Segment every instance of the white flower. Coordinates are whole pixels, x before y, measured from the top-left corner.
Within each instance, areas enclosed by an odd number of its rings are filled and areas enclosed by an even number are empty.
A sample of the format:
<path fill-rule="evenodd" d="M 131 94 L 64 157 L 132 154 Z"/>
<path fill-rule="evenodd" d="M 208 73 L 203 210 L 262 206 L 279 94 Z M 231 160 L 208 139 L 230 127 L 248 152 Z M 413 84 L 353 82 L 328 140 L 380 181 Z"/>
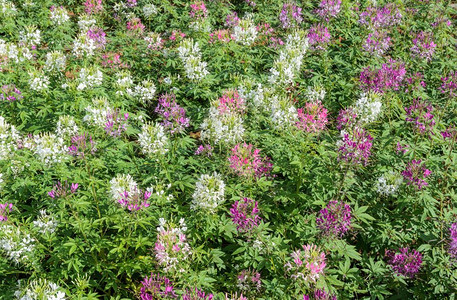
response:
<path fill-rule="evenodd" d="M 11 1 L 4 0 L 0 0 L 0 16 L 7 18 L 15 16 L 17 14 L 17 10 L 13 2 Z"/>
<path fill-rule="evenodd" d="M 325 97 L 326 93 L 325 89 L 321 86 L 316 86 L 314 87 L 308 87 L 307 90 L 304 95 L 305 96 L 307 101 L 310 102 L 316 103 L 317 102 L 323 102 L 323 101 Z"/>
<path fill-rule="evenodd" d="M 19 32 L 19 43 L 22 45 L 32 46 L 36 46 L 40 44 L 41 40 L 41 37 L 40 30 L 36 29 L 36 27 L 32 25 L 33 26 L 25 26 L 25 29 Z"/>
<path fill-rule="evenodd" d="M 395 173 L 391 171 L 387 173 L 386 173 L 379 177 L 376 183 L 376 188 L 378 193 L 384 196 L 394 195 L 400 186 L 403 180 L 402 177 Z"/>
<path fill-rule="evenodd" d="M 192 196 L 191 209 L 194 210 L 200 209 L 213 213 L 219 205 L 224 201 L 225 184 L 222 180 L 220 175 L 215 172 L 214 171 L 214 175 L 202 174 L 199 180 L 196 184 L 196 188 Z"/>
<path fill-rule="evenodd" d="M 96 25 L 96 20 L 92 18 L 88 15 L 81 15 L 79 18 L 78 23 L 78 27 L 79 27 L 81 32 L 86 33 L 92 26 Z"/>
<path fill-rule="evenodd" d="M 94 125 L 99 127 L 104 128 L 107 121 L 107 116 L 115 110 L 110 106 L 106 98 L 100 97 L 102 98 L 96 98 L 92 100 L 93 105 L 91 105 L 85 108 L 86 114 L 83 119 L 83 121 L 87 122 L 91 125 Z"/>
<path fill-rule="evenodd" d="M 79 129 L 75 122 L 74 118 L 71 116 L 63 115 L 65 116 L 60 116 L 56 127 L 56 133 L 58 136 L 63 138 L 68 137 L 70 138 L 78 134 Z"/>
<path fill-rule="evenodd" d="M 116 86 L 118 90 L 117 89 L 116 94 L 123 96 L 124 94 L 125 91 L 129 91 L 131 86 L 133 85 L 133 80 L 131 75 L 130 72 L 126 71 L 122 71 L 116 74 L 117 79 L 116 80 Z"/>
<path fill-rule="evenodd" d="M 95 67 L 90 67 L 92 68 L 82 68 L 79 73 L 77 90 L 81 90 L 80 91 L 97 87 L 101 85 L 103 81 L 103 74 L 99 69 Z"/>
<path fill-rule="evenodd" d="M 151 17 L 153 15 L 157 14 L 158 10 L 156 6 L 155 5 L 151 3 L 152 4 L 145 4 L 143 8 L 143 13 L 145 18 L 147 19 Z"/>
<path fill-rule="evenodd" d="M 65 70 L 66 60 L 66 56 L 60 51 L 55 51 L 51 52 L 46 53 L 46 62 L 44 68 L 45 72 L 56 73 L 61 72 Z"/>
<path fill-rule="evenodd" d="M 130 195 L 133 192 L 138 190 L 138 185 L 134 180 L 131 175 L 127 174 L 119 174 L 110 181 L 110 185 L 111 185 L 110 191 L 112 199 L 116 201 L 117 202 L 122 199 L 122 197 L 123 193 L 127 191 Z"/>
<path fill-rule="evenodd" d="M 152 81 L 145 80 L 140 84 L 142 85 L 137 85 L 132 89 L 127 89 L 127 93 L 131 96 L 139 99 L 142 103 L 146 103 L 149 102 L 154 99 L 155 94 L 156 90 L 156 87 Z"/>
<path fill-rule="evenodd" d="M 206 68 L 208 64 L 202 60 L 199 46 L 197 41 L 195 44 L 192 39 L 185 39 L 180 43 L 180 47 L 178 49 L 179 56 L 182 61 L 183 62 L 187 77 L 192 80 L 200 80 L 207 76 L 209 73 Z"/>
<path fill-rule="evenodd" d="M 52 7 L 51 9 L 50 18 L 54 25 L 58 25 L 59 26 L 68 22 L 70 18 L 69 18 L 67 10 L 63 7 Z"/>
<path fill-rule="evenodd" d="M 18 290 L 14 294 L 18 300 L 45 300 L 65 300 L 66 296 L 61 287 L 56 284 L 45 279 L 35 279 L 27 284 L 26 286 L 22 286 L 21 281 L 18 282 Z"/>
<path fill-rule="evenodd" d="M 73 44 L 73 48 L 72 52 L 76 57 L 80 57 L 85 56 L 90 57 L 94 55 L 96 48 L 97 50 L 97 45 L 95 40 L 88 37 L 86 32 L 81 32 L 75 39 Z"/>
<path fill-rule="evenodd" d="M 271 103 L 270 102 L 271 108 L 271 119 L 276 129 L 285 130 L 289 128 L 295 124 L 298 120 L 298 114 L 296 109 L 290 101 L 286 98 L 278 98 L 278 96 L 275 96 L 270 99 Z"/>
<path fill-rule="evenodd" d="M 224 115 L 220 114 L 216 107 L 212 106 L 210 109 L 209 116 L 203 122 L 201 126 L 202 130 L 201 135 L 202 140 L 210 141 L 216 144 L 220 143 L 224 143 L 228 145 L 232 145 L 242 140 L 245 130 L 243 124 L 243 119 L 239 115 L 235 114 L 226 114 Z"/>
<path fill-rule="evenodd" d="M 35 91 L 42 91 L 48 89 L 49 83 L 49 77 L 45 75 L 41 72 L 35 71 L 29 73 L 30 78 L 29 81 L 30 88 Z"/>
<path fill-rule="evenodd" d="M 35 145 L 33 146 L 34 152 L 43 163 L 47 166 L 57 163 L 61 163 L 68 158 L 67 153 L 68 148 L 64 143 L 63 138 L 51 133 L 46 133 L 35 137 L 34 138 Z"/>
<path fill-rule="evenodd" d="M 25 232 L 19 227 L 0 223 L 0 250 L 3 250 L 9 259 L 18 264 L 27 264 L 31 262 L 34 255 L 35 247 L 35 241 L 29 234 Z"/>
<path fill-rule="evenodd" d="M 381 111 L 382 104 L 380 100 L 380 95 L 373 93 L 362 93 L 360 97 L 357 101 L 354 109 L 359 119 L 362 123 L 369 123 L 375 121 L 378 117 L 380 115 Z"/>
<path fill-rule="evenodd" d="M 34 226 L 37 227 L 39 233 L 46 234 L 50 233 L 54 233 L 58 223 L 52 215 L 47 214 L 46 210 L 40 210 L 40 215 L 37 220 L 33 221 Z"/>
<path fill-rule="evenodd" d="M 254 23 L 250 18 L 245 18 L 247 19 L 240 20 L 239 24 L 236 26 L 234 28 L 233 38 L 238 42 L 244 45 L 252 45 L 254 42 L 256 38 L 258 33 L 256 27 Z"/>
<path fill-rule="evenodd" d="M 168 138 L 165 133 L 163 126 L 157 123 L 156 124 L 152 123 L 143 124 L 142 131 L 139 135 L 138 140 L 143 153 L 149 155 L 154 155 L 158 154 L 163 155 L 168 151 Z"/>
<path fill-rule="evenodd" d="M 8 124 L 4 118 L 0 115 L 0 160 L 4 160 L 8 159 L 13 155 L 15 150 L 17 150 L 17 145 L 16 141 L 20 139 L 19 133 L 13 125 Z"/>

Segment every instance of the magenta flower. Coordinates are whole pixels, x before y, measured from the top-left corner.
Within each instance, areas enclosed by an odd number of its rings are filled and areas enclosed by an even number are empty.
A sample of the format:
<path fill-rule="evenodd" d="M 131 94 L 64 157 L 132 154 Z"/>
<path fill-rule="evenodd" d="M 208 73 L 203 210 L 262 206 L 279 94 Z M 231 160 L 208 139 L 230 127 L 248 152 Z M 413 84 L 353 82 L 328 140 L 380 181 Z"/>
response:
<path fill-rule="evenodd" d="M 406 145 L 403 145 L 399 142 L 397 142 L 397 146 L 396 151 L 397 154 L 403 153 L 404 154 L 408 151 L 409 145 L 405 144 Z"/>
<path fill-rule="evenodd" d="M 325 127 L 328 121 L 327 116 L 327 109 L 322 105 L 320 101 L 315 102 L 310 102 L 306 103 L 304 108 L 300 108 L 297 110 L 298 114 L 299 121 L 297 121 L 296 126 L 298 128 L 309 133 L 318 133 L 322 131 Z"/>
<path fill-rule="evenodd" d="M 425 88 L 426 86 L 426 84 L 424 80 L 423 81 L 424 75 L 418 72 L 407 78 L 405 83 L 406 87 L 405 92 L 407 93 L 421 90 Z"/>
<path fill-rule="evenodd" d="M 246 109 L 246 105 L 244 99 L 240 97 L 240 96 L 237 90 L 225 90 L 221 98 L 219 98 L 217 104 L 216 102 L 216 106 L 218 110 L 221 115 L 232 114 L 244 114 Z"/>
<path fill-rule="evenodd" d="M 157 239 L 154 249 L 155 257 L 158 263 L 163 269 L 165 272 L 174 271 L 184 272 L 183 263 L 187 261 L 192 253 L 190 246 L 187 242 L 187 239 L 185 233 L 185 225 L 180 228 L 164 223 L 158 228 Z"/>
<path fill-rule="evenodd" d="M 128 64 L 122 62 L 120 58 L 122 54 L 112 52 L 108 52 L 104 54 L 103 54 L 101 58 L 101 62 L 102 66 L 106 68 L 106 67 L 114 70 L 126 68 L 130 68 Z"/>
<path fill-rule="evenodd" d="M 202 20 L 206 18 L 208 15 L 208 11 L 203 1 L 197 1 L 190 5 L 191 9 L 191 10 L 190 14 L 191 18 L 198 20 Z"/>
<path fill-rule="evenodd" d="M 260 212 L 258 208 L 258 202 L 248 198 L 244 198 L 241 200 L 235 202 L 230 210 L 231 217 L 234 224 L 236 225 L 239 232 L 250 232 L 256 228 L 261 222 L 261 218 L 259 215 Z"/>
<path fill-rule="evenodd" d="M 126 6 L 127 5 L 129 7 L 133 7 L 137 6 L 137 0 L 127 0 Z"/>
<path fill-rule="evenodd" d="M 457 223 L 452 223 L 450 229 L 450 238 L 448 252 L 451 257 L 455 259 L 457 259 Z"/>
<path fill-rule="evenodd" d="M 407 247 L 405 248 L 400 248 L 398 253 L 392 250 L 386 250 L 385 254 L 388 259 L 388 263 L 391 267 L 394 272 L 398 275 L 402 275 L 406 277 L 413 278 L 419 271 L 422 264 L 422 255 L 417 251 L 413 249 L 411 250 Z"/>
<path fill-rule="evenodd" d="M 137 17 L 133 18 L 127 22 L 127 30 L 132 33 L 138 35 L 139 35 L 143 34 L 145 27 L 142 23 L 140 18 L 135 18 Z"/>
<path fill-rule="evenodd" d="M 432 172 L 428 169 L 426 168 L 425 164 L 422 164 L 421 160 L 412 160 L 407 166 L 405 170 L 401 173 L 407 182 L 408 185 L 413 185 L 417 188 L 415 189 L 421 190 L 423 187 L 428 185 L 428 184 L 425 180 Z"/>
<path fill-rule="evenodd" d="M 337 300 L 337 297 L 326 292 L 325 290 L 321 289 L 316 289 L 314 292 L 314 298 L 311 299 L 318 300 Z M 303 300 L 310 300 L 311 298 L 307 295 L 303 295 Z"/>
<path fill-rule="evenodd" d="M 182 300 L 201 300 L 199 299 L 206 300 L 212 300 L 214 296 L 212 295 L 214 294 L 207 294 L 202 290 L 196 288 L 191 290 L 186 290 L 185 294 L 183 296 Z"/>
<path fill-rule="evenodd" d="M 234 11 L 226 16 L 225 25 L 228 27 L 234 27 L 238 25 L 240 21 L 239 16 L 238 18 L 237 12 Z"/>
<path fill-rule="evenodd" d="M 213 44 L 217 42 L 223 43 L 227 43 L 235 39 L 228 29 L 219 29 L 221 30 L 217 30 L 209 34 L 210 38 L 208 42 L 211 44 Z"/>
<path fill-rule="evenodd" d="M 317 227 L 319 228 L 322 234 L 328 236 L 341 237 L 350 229 L 351 223 L 351 210 L 349 205 L 344 203 L 340 203 L 337 201 L 330 201 L 325 209 L 319 211 L 319 216 L 316 220 Z"/>
<path fill-rule="evenodd" d="M 253 145 L 244 143 L 242 145 L 238 144 L 233 148 L 231 149 L 232 155 L 228 159 L 230 163 L 230 167 L 237 175 L 250 178 L 255 178 L 257 179 L 264 176 L 269 178 L 273 166 L 268 157 L 264 157 L 260 156 L 260 149 L 253 149 Z"/>
<path fill-rule="evenodd" d="M 457 96 L 457 72 L 453 71 L 452 73 L 451 71 L 447 77 L 443 77 L 441 78 L 442 84 L 440 88 L 440 90 L 443 94 L 447 94 L 448 98 L 453 98 Z"/>
<path fill-rule="evenodd" d="M 434 109 L 432 105 L 427 102 L 422 101 L 418 98 L 413 100 L 413 104 L 409 107 L 405 108 L 406 113 L 407 117 L 406 117 L 405 121 L 412 124 L 415 131 L 422 135 L 426 135 L 433 134 L 433 130 L 435 125 L 434 115 L 432 113 Z"/>
<path fill-rule="evenodd" d="M 210 144 L 206 144 L 204 145 L 200 145 L 197 149 L 194 154 L 197 155 L 206 154 L 206 156 L 211 157 L 212 155 L 212 149 L 213 149 L 211 145 Z"/>
<path fill-rule="evenodd" d="M 342 132 L 343 136 L 342 140 L 337 143 L 339 154 L 338 160 L 343 160 L 352 165 L 356 165 L 360 164 L 367 165 L 369 156 L 371 155 L 372 142 L 373 138 L 364 129 L 356 127 L 348 132 Z"/>
<path fill-rule="evenodd" d="M 103 9 L 102 4 L 102 0 L 86 0 L 85 4 L 84 2 L 85 8 L 85 12 L 90 15 L 92 14 L 96 14 L 102 11 Z"/>
<path fill-rule="evenodd" d="M 86 136 L 86 134 L 82 134 L 84 135 L 78 135 L 71 137 L 71 146 L 69 146 L 68 151 L 69 155 L 82 159 L 84 159 L 86 155 L 91 154 L 93 155 L 97 150 L 95 146 L 95 142 L 93 141 L 91 136 Z M 86 140 L 89 139 L 89 141 Z"/>
<path fill-rule="evenodd" d="M 8 84 L 10 85 L 6 85 L 2 86 L 0 93 L 0 101 L 7 101 L 12 102 L 17 101 L 23 99 L 23 97 L 21 91 L 13 84 Z"/>
<path fill-rule="evenodd" d="M 383 28 L 388 28 L 401 23 L 402 16 L 396 4 L 392 3 L 388 3 L 383 7 L 367 7 L 365 11 L 360 14 L 359 24 L 366 25 L 369 27 L 374 29 Z"/>
<path fill-rule="evenodd" d="M 298 26 L 303 20 L 302 15 L 302 8 L 298 6 L 294 3 L 288 2 L 289 3 L 284 3 L 282 9 L 280 13 L 279 19 L 284 29 L 291 28 Z"/>
<path fill-rule="evenodd" d="M 441 134 L 444 140 L 446 140 L 448 139 L 455 142 L 456 140 L 457 142 L 457 128 L 453 125 L 452 125 L 446 129 L 447 130 L 441 132 Z"/>
<path fill-rule="evenodd" d="M 104 127 L 105 132 L 111 136 L 115 137 L 119 137 L 122 133 L 126 131 L 127 129 L 129 114 L 125 112 L 122 116 L 119 109 L 115 109 L 114 111 L 110 112 L 106 115 L 106 119 L 107 121 L 105 124 L 105 129 Z"/>
<path fill-rule="evenodd" d="M 12 203 L 3 203 L 5 204 L 0 204 L 0 222 L 6 222 L 8 219 L 8 214 L 12 211 L 13 205 Z"/>
<path fill-rule="evenodd" d="M 309 31 L 308 36 L 309 41 L 310 49 L 319 50 L 325 50 L 328 45 L 330 42 L 331 37 L 329 33 L 327 28 L 320 24 L 314 26 L 312 26 Z"/>
<path fill-rule="evenodd" d="M 370 54 L 374 55 L 381 56 L 388 50 L 391 44 L 390 40 L 391 40 L 386 31 L 375 31 L 370 33 L 369 34 L 363 46 L 363 49 Z"/>
<path fill-rule="evenodd" d="M 179 106 L 176 102 L 176 97 L 173 93 L 171 94 L 165 94 L 160 97 L 158 101 L 158 105 L 155 110 L 163 119 L 162 123 L 161 121 L 162 126 L 172 134 L 184 132 L 185 128 L 189 127 L 189 118 L 186 118 L 186 113 L 185 109 Z"/>
<path fill-rule="evenodd" d="M 151 273 L 151 276 L 149 277 L 146 276 L 141 283 L 142 285 L 140 292 L 140 300 L 152 300 L 165 298 L 177 298 L 172 282 L 166 277 Z"/>
<path fill-rule="evenodd" d="M 72 183 L 70 187 L 67 181 L 64 182 L 59 182 L 55 185 L 54 186 L 52 190 L 48 192 L 48 195 L 53 199 L 60 198 L 64 198 L 68 195 L 76 193 L 77 188 L 78 190 L 79 184 L 75 183 Z"/>
<path fill-rule="evenodd" d="M 258 272 L 251 270 L 242 270 L 237 276 L 237 287 L 243 292 L 259 292 L 261 289 L 261 274 Z"/>
<path fill-rule="evenodd" d="M 366 68 L 361 72 L 360 77 L 360 81 L 362 89 L 366 91 L 372 91 L 382 93 L 392 90 L 398 90 L 403 82 L 406 71 L 405 66 L 403 63 L 390 59 L 388 63 L 384 63 L 380 69 L 371 69 L 370 67 Z"/>
<path fill-rule="evenodd" d="M 256 6 L 256 4 L 254 0 L 245 0 L 245 1 L 249 6 L 254 7 Z"/>
<path fill-rule="evenodd" d="M 124 191 L 121 195 L 120 200 L 119 198 L 118 202 L 122 207 L 126 208 L 130 211 L 137 211 L 141 210 L 150 206 L 150 205 L 147 200 L 151 197 L 151 192 L 147 191 L 142 191 L 138 189 L 135 189 L 129 193 L 128 191 Z"/>
<path fill-rule="evenodd" d="M 323 19 L 328 22 L 331 18 L 336 18 L 339 13 L 340 13 L 341 7 L 341 0 L 322 0 L 319 4 L 319 8 L 315 10 L 315 13 Z"/>
<path fill-rule="evenodd" d="M 338 130 L 342 130 L 344 128 L 352 128 L 356 123 L 357 119 L 357 115 L 353 108 L 349 107 L 350 108 L 340 110 L 339 114 L 337 118 L 337 128 Z"/>
<path fill-rule="evenodd" d="M 101 49 L 105 49 L 106 41 L 106 34 L 103 30 L 102 28 L 96 27 L 91 27 L 87 32 L 86 34 L 88 38 L 94 41 L 96 48 Z"/>
<path fill-rule="evenodd" d="M 291 255 L 292 261 L 287 262 L 285 266 L 287 273 L 289 273 L 291 278 L 298 281 L 303 281 L 308 284 L 310 283 L 313 284 L 324 274 L 324 270 L 326 265 L 326 257 L 324 252 L 321 252 L 320 248 L 313 244 L 308 245 L 302 245 L 303 250 L 298 250 L 294 251 Z"/>
<path fill-rule="evenodd" d="M 433 33 L 431 32 L 426 32 L 422 31 L 418 33 L 417 34 L 416 36 L 413 40 L 413 45 L 410 50 L 413 57 L 417 57 L 430 61 L 435 51 L 436 45 L 433 40 Z"/>

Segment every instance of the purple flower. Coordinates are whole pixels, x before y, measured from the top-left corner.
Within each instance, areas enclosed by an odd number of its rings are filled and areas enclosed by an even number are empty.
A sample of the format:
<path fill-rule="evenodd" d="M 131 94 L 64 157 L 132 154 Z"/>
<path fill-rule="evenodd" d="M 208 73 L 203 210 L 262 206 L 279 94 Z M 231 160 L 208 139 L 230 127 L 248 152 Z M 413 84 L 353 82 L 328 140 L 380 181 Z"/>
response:
<path fill-rule="evenodd" d="M 110 112 L 106 115 L 105 131 L 105 132 L 111 136 L 115 137 L 119 137 L 122 133 L 126 131 L 127 129 L 129 114 L 127 113 L 126 113 L 122 116 L 119 109 L 115 109 L 114 111 Z"/>
<path fill-rule="evenodd" d="M 406 145 L 403 145 L 399 142 L 397 142 L 397 146 L 396 151 L 397 154 L 403 153 L 404 154 L 408 151 L 409 145 L 405 144 Z"/>
<path fill-rule="evenodd" d="M 206 144 L 204 145 L 200 145 L 197 149 L 194 154 L 197 155 L 205 154 L 209 157 L 213 156 L 212 155 L 212 146 L 210 144 Z"/>
<path fill-rule="evenodd" d="M 6 85 L 2 86 L 0 94 L 0 101 L 7 101 L 12 102 L 17 101 L 23 99 L 23 97 L 21 91 L 13 84 L 8 84 L 10 85 Z"/>
<path fill-rule="evenodd" d="M 281 11 L 280 14 L 279 18 L 282 25 L 282 28 L 286 29 L 287 28 L 291 28 L 295 27 L 303 21 L 302 14 L 302 8 L 298 6 L 294 3 L 284 3 Z"/>
<path fill-rule="evenodd" d="M 248 198 L 244 198 L 241 200 L 235 202 L 230 210 L 231 217 L 234 224 L 236 225 L 239 232 L 250 232 L 254 229 L 260 224 L 261 218 L 259 215 L 260 212 L 258 208 L 258 202 Z"/>
<path fill-rule="evenodd" d="M 67 181 L 63 182 L 58 182 L 55 186 L 54 184 L 53 190 L 49 191 L 48 194 L 52 199 L 59 198 L 63 198 L 70 194 L 74 194 L 79 186 L 80 185 L 76 183 L 72 183 L 70 188 L 70 186 Z"/>
<path fill-rule="evenodd" d="M 373 139 L 364 129 L 355 127 L 355 128 L 349 131 L 349 133 L 342 131 L 343 137 L 337 144 L 339 147 L 339 155 L 338 160 L 343 160 L 350 164 L 356 165 L 360 164 L 367 165 L 368 159 L 371 154 L 372 141 Z"/>
<path fill-rule="evenodd" d="M 102 28 L 96 27 L 91 27 L 87 32 L 86 34 L 88 38 L 94 41 L 95 43 L 96 48 L 100 49 L 104 49 L 106 44 L 106 34 L 103 30 Z"/>
<path fill-rule="evenodd" d="M 206 300 L 212 300 L 214 296 L 212 295 L 214 294 L 207 294 L 202 290 L 196 288 L 191 290 L 186 290 L 185 294 L 184 294 L 182 299 L 185 300 L 197 300 L 201 299 Z"/>
<path fill-rule="evenodd" d="M 325 290 L 321 289 L 316 289 L 314 292 L 314 299 L 317 300 L 337 300 L 336 296 L 328 293 Z M 309 297 L 308 298 L 309 300 Z"/>
<path fill-rule="evenodd" d="M 421 160 L 412 160 L 407 166 L 405 170 L 402 173 L 403 177 L 407 180 L 407 184 L 409 185 L 413 185 L 419 190 L 428 185 L 428 184 L 425 180 L 432 172 L 428 169 L 426 168 L 425 164 L 422 164 Z"/>
<path fill-rule="evenodd" d="M 457 96 L 457 72 L 455 71 L 454 71 L 449 73 L 448 77 L 443 77 L 441 78 L 442 84 L 440 88 L 440 89 L 443 94 L 448 94 L 449 98 L 453 98 Z"/>
<path fill-rule="evenodd" d="M 455 259 L 457 259 L 457 223 L 452 223 L 450 229 L 450 236 L 449 247 L 448 251 L 449 255 Z"/>
<path fill-rule="evenodd" d="M 158 105 L 155 110 L 164 120 L 160 124 L 172 134 L 184 132 L 185 128 L 189 127 L 189 118 L 186 118 L 186 113 L 185 109 L 179 106 L 176 102 L 176 98 L 174 94 L 165 94 L 160 97 L 158 101 Z"/>
<path fill-rule="evenodd" d="M 310 49 L 319 50 L 323 50 L 327 47 L 330 42 L 331 37 L 328 31 L 327 27 L 324 26 L 320 24 L 317 24 L 319 25 L 312 26 L 309 31 L 308 36 L 309 41 Z"/>
<path fill-rule="evenodd" d="M 166 277 L 151 273 L 151 277 L 145 277 L 141 283 L 142 285 L 140 292 L 140 300 L 152 300 L 166 298 L 177 298 L 172 282 Z"/>
<path fill-rule="evenodd" d="M 327 207 L 319 211 L 319 216 L 316 220 L 316 223 L 322 234 L 328 236 L 341 237 L 350 229 L 351 223 L 351 210 L 349 205 L 344 203 L 340 203 L 333 200 L 328 203 Z"/>
<path fill-rule="evenodd" d="M 388 63 L 384 63 L 380 69 L 376 69 L 372 70 L 370 67 L 366 68 L 361 72 L 360 77 L 361 86 L 363 90 L 368 91 L 372 91 L 376 92 L 381 93 L 392 90 L 398 90 L 402 83 L 404 79 L 406 72 L 405 66 L 403 63 L 390 59 Z"/>
<path fill-rule="evenodd" d="M 376 31 L 369 33 L 369 34 L 362 48 L 370 54 L 373 54 L 378 56 L 382 56 L 389 48 L 391 44 L 390 40 L 391 40 L 386 31 Z"/>
<path fill-rule="evenodd" d="M 239 16 L 238 18 L 237 12 L 233 12 L 227 15 L 226 19 L 225 24 L 227 27 L 234 27 L 238 25 L 240 21 Z"/>
<path fill-rule="evenodd" d="M 417 57 L 430 61 L 435 51 L 436 45 L 432 39 L 433 37 L 433 33 L 431 32 L 426 32 L 422 31 L 418 33 L 417 34 L 416 36 L 413 40 L 413 45 L 410 50 L 413 57 Z"/>
<path fill-rule="evenodd" d="M 261 156 L 260 153 L 261 149 L 253 149 L 253 145 L 244 143 L 235 145 L 235 147 L 231 149 L 232 155 L 228 159 L 230 163 L 230 167 L 237 175 L 249 178 L 253 178 L 257 179 L 263 177 L 269 177 L 272 175 L 270 173 L 274 165 L 270 162 L 270 158 L 265 156 Z"/>
<path fill-rule="evenodd" d="M 441 132 L 441 134 L 444 140 L 450 139 L 452 141 L 457 141 L 457 130 L 455 126 L 453 125 L 452 125 L 446 129 L 447 130 Z"/>
<path fill-rule="evenodd" d="M 427 102 L 422 101 L 418 98 L 413 100 L 413 104 L 409 107 L 405 108 L 406 113 L 407 117 L 406 117 L 405 121 L 410 123 L 414 126 L 414 130 L 420 134 L 425 135 L 433 134 L 433 129 L 435 125 L 434 115 L 432 113 L 434 109 L 432 105 Z"/>
<path fill-rule="evenodd" d="M 3 203 L 5 204 L 0 204 L 0 222 L 6 222 L 8 219 L 8 214 L 12 211 L 13 205 L 12 203 Z"/>
<path fill-rule="evenodd" d="M 261 274 L 258 272 L 251 270 L 242 270 L 237 276 L 237 287 L 243 292 L 259 292 L 261 289 Z"/>
<path fill-rule="evenodd" d="M 69 155 L 80 158 L 84 158 L 89 153 L 93 155 L 97 150 L 95 146 L 95 142 L 93 141 L 91 136 L 88 137 L 89 141 L 89 143 L 87 143 L 87 137 L 84 133 L 83 135 L 78 135 L 71 137 L 71 146 L 69 146 L 68 151 Z"/>
<path fill-rule="evenodd" d="M 340 13 L 341 7 L 341 0 L 322 0 L 319 5 L 319 8 L 315 10 L 315 13 L 328 22 L 331 18 L 335 18 Z"/>
<path fill-rule="evenodd" d="M 406 79 L 406 83 L 405 81 L 406 87 L 405 92 L 407 93 L 421 90 L 426 87 L 426 83 L 425 83 L 423 74 L 422 74 L 418 72 L 407 78 Z"/>
<path fill-rule="evenodd" d="M 388 3 L 383 7 L 367 7 L 365 11 L 360 14 L 359 23 L 363 25 L 367 25 L 368 27 L 373 29 L 384 28 L 388 28 L 401 23 L 402 16 L 396 4 L 392 3 Z"/>
<path fill-rule="evenodd" d="M 136 211 L 149 207 L 150 205 L 147 200 L 151 197 L 151 192 L 147 191 L 142 192 L 142 191 L 138 189 L 135 189 L 129 193 L 128 191 L 124 191 L 121 195 L 121 197 L 118 201 L 121 206 L 128 209 L 130 211 Z"/>
<path fill-rule="evenodd" d="M 392 250 L 386 250 L 385 254 L 388 259 L 388 263 L 391 267 L 394 272 L 398 275 L 402 275 L 406 277 L 413 278 L 418 272 L 422 264 L 422 255 L 417 251 L 413 249 L 411 250 L 407 247 L 405 248 L 400 248 L 398 253 Z"/>
<path fill-rule="evenodd" d="M 342 130 L 344 128 L 352 128 L 352 126 L 356 124 L 357 116 L 356 112 L 352 109 L 354 108 L 348 107 L 350 108 L 340 110 L 339 114 L 337 118 L 337 128 L 338 130 Z"/>

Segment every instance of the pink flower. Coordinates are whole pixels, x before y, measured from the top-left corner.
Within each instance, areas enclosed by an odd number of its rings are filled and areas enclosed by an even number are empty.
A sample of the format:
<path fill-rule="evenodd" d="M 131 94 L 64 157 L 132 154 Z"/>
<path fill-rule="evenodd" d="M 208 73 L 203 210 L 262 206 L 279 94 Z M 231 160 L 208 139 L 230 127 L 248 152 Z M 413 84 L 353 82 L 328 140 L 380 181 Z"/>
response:
<path fill-rule="evenodd" d="M 8 219 L 8 214 L 12 211 L 13 205 L 12 203 L 3 203 L 5 204 L 0 204 L 0 222 L 6 222 Z"/>
<path fill-rule="evenodd" d="M 269 178 L 273 166 L 270 162 L 270 158 L 260 156 L 260 149 L 253 149 L 253 145 L 244 143 L 245 144 L 237 144 L 232 150 L 232 155 L 228 159 L 231 164 L 230 167 L 237 175 L 245 177 L 257 179 L 264 176 Z"/>
<path fill-rule="evenodd" d="M 295 251 L 291 254 L 293 261 L 285 264 L 286 271 L 289 273 L 291 278 L 298 281 L 303 281 L 308 284 L 313 284 L 324 274 L 324 270 L 326 265 L 326 258 L 325 253 L 320 251 L 320 248 L 313 244 L 307 245 L 302 245 L 303 250 L 299 250 Z"/>
<path fill-rule="evenodd" d="M 240 232 L 250 232 L 254 229 L 260 224 L 261 218 L 259 215 L 260 212 L 258 208 L 258 202 L 248 198 L 244 198 L 240 201 L 236 201 L 232 206 L 230 212 L 233 223 L 237 226 L 237 230 Z"/>
<path fill-rule="evenodd" d="M 327 116 L 327 111 L 321 103 L 320 101 L 316 102 L 310 102 L 306 103 L 304 108 L 300 108 L 297 110 L 298 114 L 299 121 L 296 123 L 296 127 L 300 129 L 309 133 L 318 133 L 324 129 L 328 121 Z"/>
<path fill-rule="evenodd" d="M 401 173 L 407 182 L 408 185 L 413 185 L 419 190 L 428 185 L 428 184 L 425 180 L 432 172 L 428 169 L 426 168 L 425 164 L 423 164 L 421 160 L 412 160 L 407 166 L 405 170 Z"/>

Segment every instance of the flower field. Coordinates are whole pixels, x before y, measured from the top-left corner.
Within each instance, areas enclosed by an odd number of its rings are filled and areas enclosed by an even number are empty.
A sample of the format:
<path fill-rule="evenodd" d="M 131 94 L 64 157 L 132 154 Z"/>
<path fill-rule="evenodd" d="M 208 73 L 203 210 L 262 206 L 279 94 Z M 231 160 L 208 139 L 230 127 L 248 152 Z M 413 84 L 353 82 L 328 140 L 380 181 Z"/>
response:
<path fill-rule="evenodd" d="M 0 299 L 40 300 L 87 299 L 185 299 L 225 300 L 270 299 L 456 299 L 457 293 L 457 78 L 456 5 L 444 0 L 312 0 L 308 1 L 258 0 L 0 0 Z"/>

